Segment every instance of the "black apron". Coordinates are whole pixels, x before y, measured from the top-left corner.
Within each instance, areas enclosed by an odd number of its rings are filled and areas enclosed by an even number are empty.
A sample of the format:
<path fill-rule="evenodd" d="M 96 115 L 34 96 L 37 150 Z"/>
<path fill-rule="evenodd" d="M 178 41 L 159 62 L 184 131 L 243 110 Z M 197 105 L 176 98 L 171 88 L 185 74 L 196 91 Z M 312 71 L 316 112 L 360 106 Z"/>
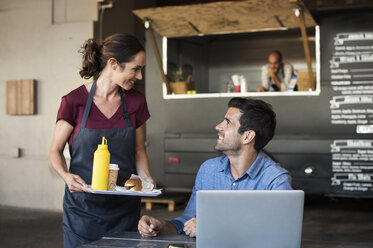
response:
<path fill-rule="evenodd" d="M 63 203 L 63 215 L 64 247 L 74 247 L 97 240 L 104 236 L 117 232 L 130 231 L 136 231 L 141 209 L 140 197 L 134 197 L 84 193 L 71 193 L 66 185 Z M 121 103 L 124 120 L 126 124 L 126 128 L 116 129 L 88 129 L 85 127 L 93 100 L 96 84 L 96 80 L 92 86 L 86 104 L 82 121 L 81 126 L 73 140 L 71 148 L 71 155 L 70 172 L 79 175 L 87 184 L 91 184 L 93 159 L 94 153 L 101 141 L 104 135 L 108 141 L 108 146 L 110 154 L 110 163 L 118 164 L 120 169 L 118 176 L 117 185 L 124 185 L 124 182 L 129 178 L 131 174 L 136 174 L 135 157 L 135 132 L 131 125 L 128 112 L 127 112 L 123 94 L 120 89 Z"/>

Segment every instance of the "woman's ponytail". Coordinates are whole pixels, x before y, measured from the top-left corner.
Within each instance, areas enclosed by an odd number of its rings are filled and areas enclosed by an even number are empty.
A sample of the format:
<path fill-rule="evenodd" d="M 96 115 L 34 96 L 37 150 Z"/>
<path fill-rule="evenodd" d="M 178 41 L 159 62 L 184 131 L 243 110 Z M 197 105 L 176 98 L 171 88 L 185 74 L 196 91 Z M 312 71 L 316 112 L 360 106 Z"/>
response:
<path fill-rule="evenodd" d="M 83 45 L 79 51 L 83 56 L 82 60 L 82 68 L 79 73 L 83 79 L 88 79 L 92 77 L 97 78 L 100 73 L 102 69 L 100 64 L 101 48 L 98 44 L 95 39 L 88 39 Z"/>
<path fill-rule="evenodd" d="M 83 56 L 82 68 L 80 72 L 81 77 L 87 79 L 94 77 L 96 80 L 106 65 L 108 60 L 112 58 L 116 59 L 120 66 L 124 66 L 124 64 L 132 60 L 140 51 L 144 51 L 144 48 L 134 35 L 124 34 L 117 33 L 107 37 L 100 46 L 95 39 L 88 39 L 83 45 L 79 51 Z"/>

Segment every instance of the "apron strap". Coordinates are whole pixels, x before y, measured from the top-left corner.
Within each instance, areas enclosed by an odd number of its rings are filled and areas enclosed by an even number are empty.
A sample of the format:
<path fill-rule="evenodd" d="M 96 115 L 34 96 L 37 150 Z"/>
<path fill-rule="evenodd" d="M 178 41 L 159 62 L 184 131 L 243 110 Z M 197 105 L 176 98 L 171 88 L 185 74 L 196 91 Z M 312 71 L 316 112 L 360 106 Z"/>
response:
<path fill-rule="evenodd" d="M 86 105 L 84 111 L 83 117 L 81 125 L 82 128 L 85 128 L 88 117 L 93 100 L 94 93 L 96 88 L 96 81 L 98 80 L 95 80 L 91 87 L 88 99 L 86 103 Z"/>
<path fill-rule="evenodd" d="M 96 80 L 95 80 L 91 87 L 84 111 L 83 117 L 81 125 L 82 128 L 85 128 L 88 117 L 91 107 L 93 100 L 94 93 L 96 88 Z M 124 98 L 123 92 L 120 87 L 119 89 L 119 93 L 121 98 L 122 111 L 123 117 L 125 121 L 126 127 L 132 127 L 129 116 L 129 114 L 127 111 L 127 110 Z"/>
<path fill-rule="evenodd" d="M 120 87 L 119 89 L 119 93 L 121 98 L 122 111 L 124 120 L 125 120 L 126 125 L 127 129 L 128 127 L 132 127 L 130 120 L 130 116 L 128 112 L 127 111 L 127 110 L 124 97 L 123 91 Z"/>

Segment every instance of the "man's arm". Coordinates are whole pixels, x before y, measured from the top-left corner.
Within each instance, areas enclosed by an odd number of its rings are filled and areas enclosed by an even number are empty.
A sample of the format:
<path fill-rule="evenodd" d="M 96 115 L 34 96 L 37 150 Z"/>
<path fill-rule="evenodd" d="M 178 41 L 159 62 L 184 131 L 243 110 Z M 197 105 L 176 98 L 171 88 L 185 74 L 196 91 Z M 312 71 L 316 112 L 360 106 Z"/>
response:
<path fill-rule="evenodd" d="M 201 165 L 201 166 L 197 174 L 194 187 L 190 198 L 187 206 L 183 214 L 179 217 L 170 221 L 175 226 L 178 231 L 179 234 L 185 234 L 185 230 L 184 230 L 186 222 L 187 222 L 196 217 L 196 195 L 198 190 L 206 189 L 204 182 L 206 182 L 206 178 L 211 176 L 211 174 L 208 169 L 206 169 L 208 165 L 208 160 Z"/>
<path fill-rule="evenodd" d="M 196 185 L 193 187 L 193 191 L 190 198 L 186 208 L 181 216 L 170 221 L 175 227 L 179 235 L 180 234 L 185 234 L 184 229 L 184 224 L 191 219 L 195 217 L 196 217 L 196 192 L 198 191 L 197 188 L 198 183 L 197 182 L 199 177 L 197 173 Z"/>
<path fill-rule="evenodd" d="M 281 88 L 281 91 L 287 91 L 293 74 L 293 66 L 291 64 L 285 63 L 283 67 L 284 73 L 284 78 L 282 82 Z"/>
<path fill-rule="evenodd" d="M 288 173 L 284 173 L 273 179 L 274 180 L 270 183 L 269 188 L 271 190 L 290 190 L 294 189 L 291 186 L 291 177 Z"/>
<path fill-rule="evenodd" d="M 203 164 L 198 172 L 196 178 L 195 185 L 187 206 L 183 214 L 179 217 L 170 221 L 165 220 L 161 220 L 148 216 L 143 216 L 140 220 L 138 226 L 138 230 L 140 234 L 144 237 L 149 236 L 155 236 L 159 234 L 183 234 L 185 233 L 183 229 L 185 228 L 184 224 L 196 216 L 196 192 L 201 189 L 202 181 L 201 171 L 203 171 Z M 191 231 L 192 234 L 192 228 Z"/>
<path fill-rule="evenodd" d="M 144 215 L 140 220 L 138 224 L 138 230 L 142 237 L 147 237 L 156 236 L 159 234 L 177 234 L 177 231 L 174 225 L 170 222 L 166 220 L 161 220 L 150 216 Z"/>
<path fill-rule="evenodd" d="M 269 68 L 268 71 L 269 78 L 270 76 L 272 80 L 277 87 L 278 89 L 282 89 L 283 85 L 284 85 L 282 81 L 280 79 L 277 74 L 278 74 L 278 72 L 276 73 L 274 69 Z"/>

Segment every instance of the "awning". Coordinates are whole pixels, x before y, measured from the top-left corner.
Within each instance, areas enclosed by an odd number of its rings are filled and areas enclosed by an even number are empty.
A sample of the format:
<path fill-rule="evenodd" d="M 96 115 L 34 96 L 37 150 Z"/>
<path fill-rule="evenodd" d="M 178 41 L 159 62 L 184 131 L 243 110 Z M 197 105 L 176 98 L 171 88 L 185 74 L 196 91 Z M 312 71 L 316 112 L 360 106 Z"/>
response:
<path fill-rule="evenodd" d="M 249 32 L 292 29 L 299 28 L 299 19 L 295 16 L 294 11 L 297 8 L 302 8 L 306 27 L 313 27 L 317 25 L 309 12 L 305 7 L 301 0 L 245 0 L 243 1 L 228 1 L 178 6 L 171 6 L 134 10 L 133 13 L 143 20 L 149 19 L 154 30 L 162 36 L 167 37 L 176 37 L 217 34 L 242 33 Z"/>

